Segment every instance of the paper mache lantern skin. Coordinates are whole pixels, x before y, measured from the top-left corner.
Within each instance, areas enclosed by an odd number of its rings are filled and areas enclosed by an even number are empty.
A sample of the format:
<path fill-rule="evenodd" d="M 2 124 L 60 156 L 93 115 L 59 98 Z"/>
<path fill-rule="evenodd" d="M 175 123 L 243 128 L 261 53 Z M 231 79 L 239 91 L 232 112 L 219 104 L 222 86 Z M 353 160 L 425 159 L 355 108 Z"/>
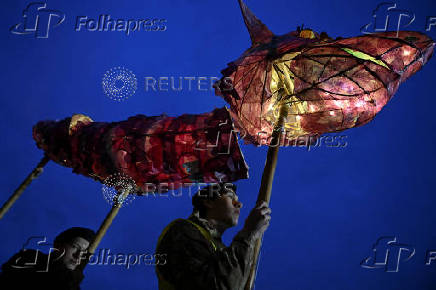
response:
<path fill-rule="evenodd" d="M 272 131 L 279 115 L 280 105 L 288 104 L 288 113 L 285 119 L 282 146 L 291 145 L 297 138 L 315 136 L 329 132 L 336 132 L 366 124 L 374 118 L 393 96 L 400 84 L 420 69 L 431 57 L 434 47 L 434 41 L 422 33 L 410 31 L 385 32 L 349 38 L 332 39 L 325 33 L 318 34 L 309 29 L 298 29 L 282 36 L 276 36 L 262 23 L 256 18 L 244 3 L 240 1 L 244 19 L 251 36 L 252 46 L 244 52 L 240 58 L 228 64 L 227 68 L 222 71 L 223 78 L 215 84 L 216 94 L 221 96 L 230 104 L 232 117 L 245 142 L 257 145 L 270 144 Z"/>
<path fill-rule="evenodd" d="M 78 114 L 60 121 L 40 121 L 33 128 L 33 136 L 38 147 L 44 151 L 50 159 L 64 166 L 73 168 L 73 172 L 91 177 L 101 182 L 113 174 L 120 173 L 131 178 L 135 183 L 136 187 L 132 192 L 139 194 L 151 192 L 155 192 L 157 188 L 165 188 L 160 184 L 167 183 L 166 190 L 176 189 L 185 184 L 219 182 L 231 182 L 243 178 L 248 178 L 248 168 L 241 153 L 232 121 L 226 108 L 220 108 L 208 113 L 197 115 L 186 114 L 179 117 L 169 117 L 164 115 L 149 117 L 142 115 L 138 115 L 121 122 L 93 122 L 89 117 Z"/>

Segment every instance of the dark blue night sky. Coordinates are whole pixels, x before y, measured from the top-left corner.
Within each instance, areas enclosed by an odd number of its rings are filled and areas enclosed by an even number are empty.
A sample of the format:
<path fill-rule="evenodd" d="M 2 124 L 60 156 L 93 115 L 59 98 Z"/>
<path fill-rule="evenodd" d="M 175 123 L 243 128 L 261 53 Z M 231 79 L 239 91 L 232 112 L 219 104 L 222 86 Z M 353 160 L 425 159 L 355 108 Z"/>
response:
<path fill-rule="evenodd" d="M 427 250 L 436 250 L 435 212 L 436 196 L 435 162 L 436 129 L 434 88 L 436 84 L 436 60 L 431 58 L 425 67 L 400 86 L 398 92 L 374 120 L 365 126 L 335 134 L 345 137 L 346 147 L 281 148 L 274 183 L 271 203 L 272 215 L 271 225 L 265 234 L 257 280 L 256 289 L 345 289 L 393 289 L 397 290 L 436 289 L 436 261 L 426 266 Z M 250 45 L 249 35 L 244 25 L 237 1 L 180 0 L 144 1 L 47 1 L 47 8 L 65 13 L 65 21 L 57 27 L 50 27 L 48 38 L 40 40 L 32 35 L 13 35 L 8 28 L 21 22 L 23 9 L 31 2 L 6 0 L 2 2 L 0 25 L 2 71 L 0 79 L 1 101 L 0 143 L 2 163 L 0 203 L 4 202 L 44 155 L 32 139 L 32 126 L 40 120 L 62 119 L 75 113 L 86 114 L 96 121 L 120 121 L 137 114 L 153 116 L 165 113 L 172 116 L 203 113 L 225 105 L 225 101 L 209 90 L 198 90 L 195 81 L 190 91 L 186 80 L 181 91 L 145 91 L 144 77 L 208 77 L 220 77 L 227 63 L 239 57 Z M 71 173 L 71 169 L 49 162 L 42 174 L 29 188 L 0 222 L 0 260 L 1 264 L 19 250 L 30 236 L 46 236 L 50 242 L 60 231 L 73 226 L 83 226 L 97 229 L 111 207 L 103 198 L 100 182 Z M 332 38 L 358 36 L 362 26 L 372 21 L 372 13 L 380 1 L 289 1 L 281 0 L 269 1 L 251 0 L 246 3 L 260 19 L 276 34 L 285 34 L 302 24 L 319 32 L 326 31 Z M 181 197 L 139 197 L 122 209 L 100 245 L 114 253 L 153 254 L 160 231 L 173 219 L 188 216 L 192 210 L 189 193 L 185 189 Z M 81 289 L 158 289 L 153 267 L 140 264 L 127 268 L 122 265 L 96 265 L 87 267 Z M 229 244 L 233 236 L 241 227 L 256 199 L 267 149 L 241 143 L 241 147 L 250 169 L 250 179 L 237 181 L 239 198 L 244 204 L 238 226 L 224 234 L 225 242 Z M 97 20 L 102 13 L 114 19 L 166 19 L 164 31 L 106 32 L 75 28 L 77 16 L 85 16 Z M 399 272 L 386 272 L 384 266 L 374 269 L 362 268 L 360 262 L 373 254 L 372 249 L 378 238 L 387 236 L 396 237 L 398 242 L 416 250 L 415 254 L 406 262 L 407 252 L 400 255 Z M 139 80 L 136 93 L 123 102 L 115 102 L 103 93 L 101 82 L 105 71 L 120 65 L 134 72 Z M 425 32 L 436 40 L 436 19 L 430 31 L 426 32 L 427 17 L 436 15 L 436 1 L 397 1 L 397 8 L 416 15 L 414 22 L 404 29 Z M 400 12 L 393 12 L 389 30 L 395 29 L 394 19 Z"/>

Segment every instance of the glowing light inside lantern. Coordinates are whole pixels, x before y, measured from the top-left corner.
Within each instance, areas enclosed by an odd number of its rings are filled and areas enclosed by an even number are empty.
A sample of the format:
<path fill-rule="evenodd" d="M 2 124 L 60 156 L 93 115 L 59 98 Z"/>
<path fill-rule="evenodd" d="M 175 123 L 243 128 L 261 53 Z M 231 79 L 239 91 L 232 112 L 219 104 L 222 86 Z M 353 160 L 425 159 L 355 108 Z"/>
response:
<path fill-rule="evenodd" d="M 361 100 L 360 100 L 356 102 L 356 107 L 360 107 L 364 106 L 365 103 Z"/>
<path fill-rule="evenodd" d="M 329 114 L 332 116 L 336 115 L 335 114 L 335 112 L 333 111 L 329 111 Z"/>
<path fill-rule="evenodd" d="M 332 102 L 338 107 L 341 108 L 345 107 L 344 106 L 343 102 L 336 100 Z"/>
<path fill-rule="evenodd" d="M 403 55 L 405 56 L 409 56 L 411 54 L 411 50 L 407 49 L 404 49 Z"/>

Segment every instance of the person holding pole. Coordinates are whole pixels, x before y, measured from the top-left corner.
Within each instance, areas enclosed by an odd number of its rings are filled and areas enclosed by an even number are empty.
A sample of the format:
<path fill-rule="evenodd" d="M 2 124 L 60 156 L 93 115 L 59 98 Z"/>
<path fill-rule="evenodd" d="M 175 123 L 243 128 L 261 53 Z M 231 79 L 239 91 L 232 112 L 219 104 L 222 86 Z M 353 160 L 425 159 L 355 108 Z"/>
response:
<path fill-rule="evenodd" d="M 266 202 L 259 202 L 251 211 L 245 222 L 244 226 L 233 239 L 230 246 L 224 245 L 221 239 L 222 234 L 229 228 L 237 225 L 242 205 L 236 194 L 236 186 L 230 183 L 214 183 L 197 192 L 192 198 L 193 212 L 188 219 L 178 219 L 169 224 L 163 231 L 159 238 L 155 254 L 166 255 L 166 263 L 157 265 L 156 270 L 160 290 L 206 289 L 211 290 L 225 289 L 240 290 L 246 285 L 253 259 L 254 247 L 256 240 L 261 237 L 269 225 L 271 211 Z"/>
<path fill-rule="evenodd" d="M 0 289 L 10 290 L 15 289 L 46 289 L 69 290 L 80 290 L 80 284 L 84 277 L 83 273 L 83 269 L 79 266 L 82 260 L 82 256 L 87 250 L 90 244 L 95 237 L 95 232 L 91 229 L 79 227 L 74 227 L 66 230 L 61 233 L 56 237 L 48 255 L 41 252 L 37 249 L 23 249 L 12 257 L 2 265 L 0 275 Z"/>

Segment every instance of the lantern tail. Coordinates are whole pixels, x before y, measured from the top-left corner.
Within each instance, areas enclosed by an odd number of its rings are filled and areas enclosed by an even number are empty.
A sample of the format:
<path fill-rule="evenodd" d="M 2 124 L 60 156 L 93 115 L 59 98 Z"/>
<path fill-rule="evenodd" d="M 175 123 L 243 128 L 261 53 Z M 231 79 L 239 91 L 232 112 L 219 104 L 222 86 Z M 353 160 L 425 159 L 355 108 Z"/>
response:
<path fill-rule="evenodd" d="M 246 26 L 249 32 L 252 43 L 252 47 L 253 46 L 270 42 L 274 35 L 267 27 L 267 26 L 260 21 L 246 5 L 242 0 L 238 0 L 244 20 Z"/>

